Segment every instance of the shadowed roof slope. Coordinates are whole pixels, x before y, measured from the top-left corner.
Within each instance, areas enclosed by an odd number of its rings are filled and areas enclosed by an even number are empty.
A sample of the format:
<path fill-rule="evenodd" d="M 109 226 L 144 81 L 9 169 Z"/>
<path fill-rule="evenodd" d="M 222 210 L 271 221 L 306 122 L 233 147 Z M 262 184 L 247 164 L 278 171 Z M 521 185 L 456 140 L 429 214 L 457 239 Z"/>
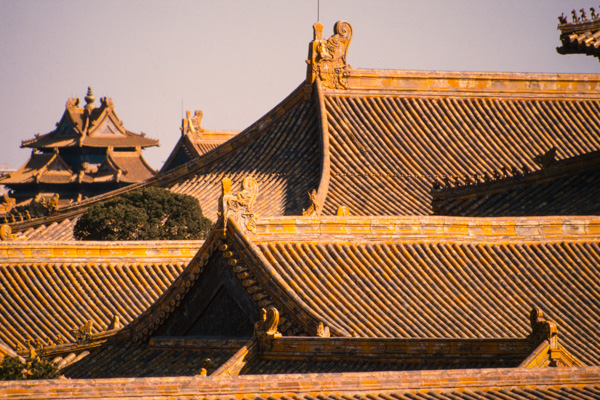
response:
<path fill-rule="evenodd" d="M 452 182 L 448 185 L 440 186 L 432 191 L 433 200 L 432 204 L 434 212 L 439 215 L 472 216 L 522 216 L 545 215 L 600 215 L 600 152 L 596 151 L 580 156 L 557 161 L 547 156 L 547 164 L 535 171 L 524 173 L 505 170 L 506 174 L 497 173 L 497 178 L 483 181 L 471 179 L 468 184 Z"/>

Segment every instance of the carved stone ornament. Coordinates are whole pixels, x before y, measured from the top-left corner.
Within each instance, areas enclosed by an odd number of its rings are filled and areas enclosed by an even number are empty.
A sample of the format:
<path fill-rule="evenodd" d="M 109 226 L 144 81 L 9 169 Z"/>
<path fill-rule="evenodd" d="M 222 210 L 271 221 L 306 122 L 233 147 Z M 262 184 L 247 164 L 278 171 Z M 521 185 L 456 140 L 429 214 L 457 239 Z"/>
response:
<path fill-rule="evenodd" d="M 277 309 L 271 306 L 266 311 L 263 307 L 261 310 L 261 319 L 254 324 L 254 333 L 259 345 L 260 351 L 268 351 L 271 349 L 273 340 L 282 336 L 278 331 L 279 319 L 279 313 Z"/>
<path fill-rule="evenodd" d="M 308 64 L 307 79 L 312 83 L 318 76 L 326 88 L 346 89 L 347 85 L 347 78 L 352 67 L 347 64 L 346 58 L 348 49 L 352 36 L 352 27 L 347 21 L 338 21 L 334 27 L 334 35 L 326 39 L 322 38 L 323 25 L 318 22 L 313 26 L 314 34 L 314 40 L 310 43 Z"/>
<path fill-rule="evenodd" d="M 311 193 L 310 191 L 308 194 L 309 198 L 310 198 L 311 204 L 309 208 L 305 210 L 303 208 L 302 215 L 305 216 L 309 216 L 318 215 L 320 212 L 320 208 L 318 204 L 317 196 L 317 192 L 314 188 Z"/>
<path fill-rule="evenodd" d="M 235 195 L 231 194 L 231 180 L 227 178 L 222 179 L 222 196 L 219 206 L 220 210 L 219 215 L 223 217 L 224 225 L 223 229 L 225 233 L 227 219 L 234 218 L 244 233 L 250 232 L 254 233 L 256 229 L 256 216 L 253 212 L 253 206 L 258 195 L 258 185 L 256 179 L 247 176 L 242 183 L 242 190 Z"/>

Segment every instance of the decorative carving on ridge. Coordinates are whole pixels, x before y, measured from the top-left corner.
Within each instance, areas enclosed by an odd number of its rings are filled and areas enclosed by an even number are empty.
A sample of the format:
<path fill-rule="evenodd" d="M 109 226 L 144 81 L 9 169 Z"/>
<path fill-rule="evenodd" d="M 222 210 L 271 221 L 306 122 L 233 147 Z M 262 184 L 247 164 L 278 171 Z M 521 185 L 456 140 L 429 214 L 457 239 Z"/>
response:
<path fill-rule="evenodd" d="M 227 220 L 232 217 L 237 221 L 244 234 L 250 232 L 254 233 L 256 228 L 256 216 L 253 212 L 253 206 L 259 193 L 257 181 L 251 177 L 245 177 L 242 183 L 242 190 L 234 195 L 231 192 L 231 180 L 228 178 L 222 178 L 222 196 L 219 205 L 219 214 L 223 219 L 223 234 L 225 235 Z"/>
<path fill-rule="evenodd" d="M 277 330 L 279 323 L 279 311 L 274 307 L 272 306 L 267 309 L 263 308 L 261 310 L 261 319 L 254 324 L 254 334 L 258 342 L 261 351 L 268 351 L 271 349 L 273 340 L 282 336 Z"/>
<path fill-rule="evenodd" d="M 547 351 L 544 351 L 537 356 L 530 359 L 526 361 L 525 367 L 565 367 L 584 366 L 584 364 L 560 345 L 558 338 L 557 325 L 552 321 L 545 319 L 542 311 L 538 308 L 534 308 L 530 313 L 530 320 L 532 332 L 527 336 L 534 349 L 546 342 L 548 346 Z"/>
<path fill-rule="evenodd" d="M 305 216 L 316 216 L 320 214 L 321 210 L 318 201 L 317 191 L 314 188 L 311 193 L 310 191 L 308 194 L 311 204 L 309 208 L 305 210 L 304 208 L 301 215 Z"/>
<path fill-rule="evenodd" d="M 316 336 L 324 338 L 329 338 L 330 336 L 330 331 L 329 327 L 323 324 L 323 322 L 319 322 L 318 326 L 317 327 Z"/>
<path fill-rule="evenodd" d="M 84 324 L 76 329 L 71 330 L 71 332 L 74 336 L 78 345 L 88 343 L 91 339 L 92 335 L 92 331 L 93 321 L 89 320 Z"/>
<path fill-rule="evenodd" d="M 319 21 L 313 26 L 314 36 L 309 48 L 309 52 L 307 76 L 307 81 L 312 82 L 318 77 L 326 88 L 346 89 L 347 85 L 347 80 L 351 67 L 347 62 L 346 58 L 348 49 L 352 38 L 352 27 L 347 21 L 337 21 L 334 27 L 334 35 L 326 39 L 322 37 L 323 26 Z"/>
<path fill-rule="evenodd" d="M 118 315 L 113 315 L 109 324 L 106 329 L 107 331 L 112 330 L 118 329 L 122 329 L 123 327 L 122 323 L 121 323 Z"/>
<path fill-rule="evenodd" d="M 186 118 L 182 119 L 182 127 L 180 128 L 183 136 L 189 133 L 200 133 L 204 132 L 204 128 L 202 128 L 201 123 L 202 117 L 203 119 L 203 114 L 202 110 L 195 110 L 193 118 L 191 115 L 191 111 L 187 110 L 186 113 Z"/>
<path fill-rule="evenodd" d="M 548 340 L 551 348 L 558 348 L 557 327 L 555 323 L 545 319 L 542 311 L 538 308 L 533 308 L 530 313 L 530 320 L 532 332 L 527 338 L 536 346 L 543 342 L 544 340 Z"/>

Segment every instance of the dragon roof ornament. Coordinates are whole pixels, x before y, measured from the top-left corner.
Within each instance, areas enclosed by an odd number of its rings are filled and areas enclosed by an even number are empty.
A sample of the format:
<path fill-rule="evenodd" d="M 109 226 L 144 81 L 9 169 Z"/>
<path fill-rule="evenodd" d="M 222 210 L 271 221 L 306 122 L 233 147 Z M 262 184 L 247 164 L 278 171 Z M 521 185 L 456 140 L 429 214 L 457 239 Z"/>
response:
<path fill-rule="evenodd" d="M 326 88 L 345 89 L 347 80 L 351 66 L 347 64 L 346 58 L 349 45 L 352 38 L 352 27 L 347 21 L 337 21 L 334 27 L 334 35 L 325 39 L 322 37 L 323 25 L 319 22 L 313 25 L 314 35 L 313 40 L 309 46 L 309 57 L 307 61 L 308 66 L 307 73 L 307 82 L 313 82 L 318 77 Z"/>

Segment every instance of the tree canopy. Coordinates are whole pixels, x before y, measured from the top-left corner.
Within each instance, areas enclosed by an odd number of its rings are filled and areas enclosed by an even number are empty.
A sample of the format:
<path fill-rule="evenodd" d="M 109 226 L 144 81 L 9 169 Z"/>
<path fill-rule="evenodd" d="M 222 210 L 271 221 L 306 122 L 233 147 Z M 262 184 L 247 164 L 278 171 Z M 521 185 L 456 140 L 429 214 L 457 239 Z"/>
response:
<path fill-rule="evenodd" d="M 56 364 L 48 360 L 40 358 L 36 356 L 29 359 L 24 362 L 17 357 L 13 357 L 6 355 L 0 365 L 0 380 L 16 380 L 39 379 L 50 379 L 58 377 L 58 368 Z"/>
<path fill-rule="evenodd" d="M 174 193 L 164 189 L 153 187 L 145 187 L 118 196 L 104 202 L 92 205 L 79 219 L 74 228 L 74 237 L 79 240 L 188 240 L 205 238 L 212 226 L 212 222 L 203 215 L 198 200 L 191 196 Z"/>

